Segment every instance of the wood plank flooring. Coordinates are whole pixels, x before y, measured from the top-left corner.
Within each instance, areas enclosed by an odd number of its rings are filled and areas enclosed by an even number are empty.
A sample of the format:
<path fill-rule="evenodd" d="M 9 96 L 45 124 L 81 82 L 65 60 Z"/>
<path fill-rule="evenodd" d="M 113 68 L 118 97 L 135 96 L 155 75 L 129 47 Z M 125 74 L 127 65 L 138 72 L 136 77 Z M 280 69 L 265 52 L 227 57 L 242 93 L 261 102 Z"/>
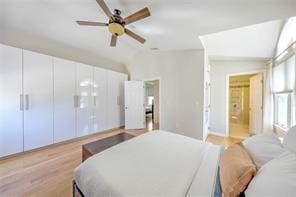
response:
<path fill-rule="evenodd" d="M 73 178 L 73 170 L 82 162 L 82 145 L 90 142 L 124 132 L 124 130 L 120 129 L 115 131 L 95 135 L 88 138 L 64 144 L 58 145 L 24 154 L 0 161 L 0 196 L 71 196 L 72 192 L 71 181 Z"/>
<path fill-rule="evenodd" d="M 51 146 L 46 148 L 28 153 L 17 155 L 8 159 L 0 160 L 0 196 L 7 197 L 23 196 L 44 197 L 68 197 L 72 196 L 72 189 L 73 171 L 82 161 L 82 145 L 93 141 L 121 133 L 126 131 L 122 129 L 112 131 L 93 135 L 86 138 L 58 145 Z M 211 136 L 207 140 L 217 144 L 228 145 L 234 141 L 225 142 L 225 140 Z M 135 130 L 131 131 L 126 132 L 136 136 L 147 132 L 147 130 Z"/>
<path fill-rule="evenodd" d="M 243 140 L 244 139 L 231 138 L 227 138 L 214 135 L 209 135 L 207 139 L 207 141 L 212 143 L 218 145 L 226 147 L 230 146 Z"/>

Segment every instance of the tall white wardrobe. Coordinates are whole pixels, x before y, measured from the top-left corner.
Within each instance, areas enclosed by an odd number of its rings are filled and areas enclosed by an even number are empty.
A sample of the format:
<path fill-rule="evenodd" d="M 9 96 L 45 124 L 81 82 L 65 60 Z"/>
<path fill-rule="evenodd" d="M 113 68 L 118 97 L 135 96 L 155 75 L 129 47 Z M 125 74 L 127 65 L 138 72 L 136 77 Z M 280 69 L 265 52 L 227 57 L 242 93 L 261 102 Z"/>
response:
<path fill-rule="evenodd" d="M 123 126 L 124 122 L 124 106 L 123 85 L 127 78 L 126 74 L 115 72 L 76 62 L 66 60 L 16 48 L 4 45 L 0 45 L 0 157 L 22 152 L 87 135 L 106 130 Z"/>

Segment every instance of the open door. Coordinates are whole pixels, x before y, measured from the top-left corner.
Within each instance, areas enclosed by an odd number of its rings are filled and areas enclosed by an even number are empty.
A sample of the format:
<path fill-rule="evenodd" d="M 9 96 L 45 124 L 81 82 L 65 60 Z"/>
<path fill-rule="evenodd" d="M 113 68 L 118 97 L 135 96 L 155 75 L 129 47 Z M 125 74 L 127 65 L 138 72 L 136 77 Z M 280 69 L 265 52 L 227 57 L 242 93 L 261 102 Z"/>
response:
<path fill-rule="evenodd" d="M 262 74 L 258 74 L 253 77 L 250 78 L 250 125 L 250 133 L 255 134 L 259 133 L 262 131 L 262 127 L 263 107 L 263 76 Z"/>
<path fill-rule="evenodd" d="M 145 86 L 143 81 L 125 81 L 125 129 L 140 129 L 145 128 Z"/>

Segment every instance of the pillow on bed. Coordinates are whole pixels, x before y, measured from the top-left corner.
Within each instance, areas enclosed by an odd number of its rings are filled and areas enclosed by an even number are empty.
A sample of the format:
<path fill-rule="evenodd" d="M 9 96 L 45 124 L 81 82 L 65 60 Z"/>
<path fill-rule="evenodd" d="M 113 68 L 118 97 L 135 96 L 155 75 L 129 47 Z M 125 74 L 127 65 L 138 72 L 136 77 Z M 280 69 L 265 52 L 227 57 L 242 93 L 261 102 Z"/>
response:
<path fill-rule="evenodd" d="M 240 193 L 244 191 L 249 183 L 256 172 L 256 167 L 248 153 L 245 149 L 241 144 L 235 144 L 224 151 L 221 156 L 220 165 L 220 180 L 223 193 L 223 197 L 237 197 Z"/>
<path fill-rule="evenodd" d="M 296 196 L 296 155 L 294 152 L 287 150 L 278 157 L 272 160 L 263 166 L 258 172 L 249 185 L 245 193 L 245 197 L 278 197 L 280 196 L 285 197 L 289 197 Z"/>
<path fill-rule="evenodd" d="M 283 144 L 284 148 L 288 149 L 294 152 L 296 152 L 296 126 L 295 126 L 291 128 L 290 128 L 288 132 L 284 138 Z"/>
<path fill-rule="evenodd" d="M 270 132 L 266 132 L 266 133 L 259 134 L 251 137 L 247 139 L 242 142 L 244 146 L 247 150 L 248 152 L 251 156 L 258 169 L 266 163 L 272 159 L 278 156 L 283 153 L 285 149 L 283 147 L 280 140 L 279 139 L 274 133 Z"/>

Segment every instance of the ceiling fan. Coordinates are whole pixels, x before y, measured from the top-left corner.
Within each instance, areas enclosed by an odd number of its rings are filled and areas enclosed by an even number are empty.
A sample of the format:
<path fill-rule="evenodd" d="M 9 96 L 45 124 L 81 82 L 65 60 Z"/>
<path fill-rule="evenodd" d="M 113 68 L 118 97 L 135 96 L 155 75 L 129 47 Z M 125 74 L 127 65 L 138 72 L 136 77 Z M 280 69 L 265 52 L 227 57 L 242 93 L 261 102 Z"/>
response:
<path fill-rule="evenodd" d="M 126 34 L 136 40 L 143 44 L 146 40 L 140 36 L 125 27 L 125 26 L 136 21 L 143 19 L 150 16 L 150 13 L 148 7 L 144 8 L 125 18 L 120 17 L 121 11 L 117 9 L 114 9 L 114 13 L 112 15 L 112 13 L 104 1 L 105 0 L 96 0 L 96 1 L 103 10 L 108 17 L 110 22 L 106 23 L 99 22 L 83 21 L 76 21 L 79 25 L 88 26 L 104 26 L 108 27 L 109 31 L 112 35 L 110 44 L 111 48 L 116 46 L 117 39 L 119 35 L 120 36 L 124 34 Z"/>

